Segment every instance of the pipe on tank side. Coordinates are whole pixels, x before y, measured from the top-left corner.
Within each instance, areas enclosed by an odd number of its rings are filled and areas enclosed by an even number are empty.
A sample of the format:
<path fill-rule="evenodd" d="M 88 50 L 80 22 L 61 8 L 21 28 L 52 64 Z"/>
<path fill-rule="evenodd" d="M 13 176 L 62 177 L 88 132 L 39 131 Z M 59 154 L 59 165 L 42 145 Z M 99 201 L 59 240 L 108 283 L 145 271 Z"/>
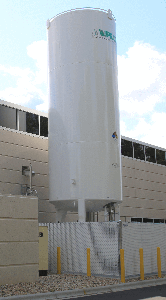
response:
<path fill-rule="evenodd" d="M 79 222 L 86 222 L 86 210 L 85 203 L 85 199 L 78 199 L 78 218 Z"/>

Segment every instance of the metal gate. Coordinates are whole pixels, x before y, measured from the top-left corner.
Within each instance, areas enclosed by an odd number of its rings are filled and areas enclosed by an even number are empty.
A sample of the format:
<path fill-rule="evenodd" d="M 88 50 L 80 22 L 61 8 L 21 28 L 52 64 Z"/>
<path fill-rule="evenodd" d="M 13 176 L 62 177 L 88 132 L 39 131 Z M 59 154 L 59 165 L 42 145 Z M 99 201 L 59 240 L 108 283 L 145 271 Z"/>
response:
<path fill-rule="evenodd" d="M 48 249 L 49 273 L 57 273 L 57 247 L 61 247 L 61 273 L 80 274 L 87 275 L 87 248 L 90 248 L 90 252 L 91 272 L 92 275 L 103 275 L 113 277 L 119 277 L 119 222 L 88 222 L 84 223 L 74 222 L 69 223 L 40 223 L 39 226 L 48 226 Z"/>

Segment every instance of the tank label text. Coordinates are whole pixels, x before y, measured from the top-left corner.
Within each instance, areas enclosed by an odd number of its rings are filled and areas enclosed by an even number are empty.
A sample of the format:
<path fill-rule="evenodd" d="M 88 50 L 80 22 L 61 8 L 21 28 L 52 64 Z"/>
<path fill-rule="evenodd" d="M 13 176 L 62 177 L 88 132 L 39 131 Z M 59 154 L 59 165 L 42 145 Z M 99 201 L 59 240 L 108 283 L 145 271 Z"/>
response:
<path fill-rule="evenodd" d="M 110 32 L 99 29 L 98 30 L 94 29 L 93 33 L 92 31 L 92 36 L 96 38 L 102 38 L 107 40 L 111 40 L 115 42 L 116 42 L 116 37 L 111 33 Z"/>

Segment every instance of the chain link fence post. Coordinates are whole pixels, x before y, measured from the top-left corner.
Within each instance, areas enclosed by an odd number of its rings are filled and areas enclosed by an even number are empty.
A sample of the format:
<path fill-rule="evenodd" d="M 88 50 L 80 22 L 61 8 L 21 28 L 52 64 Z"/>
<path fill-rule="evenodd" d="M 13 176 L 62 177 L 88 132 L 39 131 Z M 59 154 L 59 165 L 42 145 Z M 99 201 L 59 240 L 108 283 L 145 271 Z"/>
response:
<path fill-rule="evenodd" d="M 121 276 L 121 272 L 120 257 L 120 249 L 122 249 L 122 222 L 123 221 L 119 220 L 119 225 L 118 240 L 118 253 L 119 257 L 118 262 L 119 276 L 120 278 Z"/>

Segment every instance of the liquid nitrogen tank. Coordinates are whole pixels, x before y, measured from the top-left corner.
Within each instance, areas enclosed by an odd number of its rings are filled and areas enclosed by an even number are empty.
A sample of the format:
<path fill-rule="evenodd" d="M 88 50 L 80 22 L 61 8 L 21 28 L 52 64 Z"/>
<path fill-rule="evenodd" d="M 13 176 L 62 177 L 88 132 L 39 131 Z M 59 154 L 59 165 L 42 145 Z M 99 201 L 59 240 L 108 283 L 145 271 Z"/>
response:
<path fill-rule="evenodd" d="M 92 212 L 104 210 L 104 206 L 108 204 L 120 203 L 122 199 L 121 164 L 121 142 L 119 126 L 119 111 L 118 96 L 117 73 L 117 55 L 115 19 L 110 10 L 106 11 L 98 9 L 83 8 L 69 11 L 62 13 L 47 21 L 49 65 L 49 201 L 55 205 L 59 220 L 62 221 L 67 211 L 78 211 L 79 221 L 86 221 L 86 212 Z"/>

